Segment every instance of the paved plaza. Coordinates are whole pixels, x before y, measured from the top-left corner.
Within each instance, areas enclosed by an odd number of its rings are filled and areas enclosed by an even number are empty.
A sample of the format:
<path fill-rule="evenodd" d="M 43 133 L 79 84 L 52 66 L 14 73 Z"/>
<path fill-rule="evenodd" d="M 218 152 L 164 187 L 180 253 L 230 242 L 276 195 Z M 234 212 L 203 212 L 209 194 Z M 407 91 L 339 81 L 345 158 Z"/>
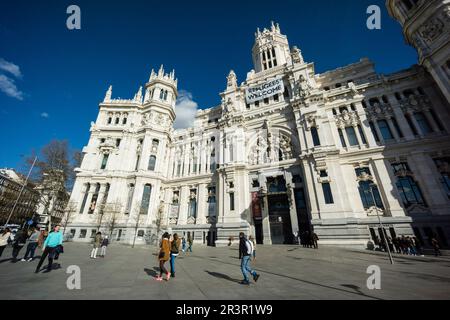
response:
<path fill-rule="evenodd" d="M 218 248 L 194 246 L 194 252 L 178 257 L 176 278 L 169 281 L 158 282 L 153 279 L 157 272 L 156 247 L 139 247 L 133 248 L 116 245 L 109 246 L 106 258 L 89 259 L 91 246 L 84 244 L 66 243 L 65 252 L 60 258 L 61 268 L 48 273 L 33 274 L 38 261 L 12 263 L 9 259 L 11 255 L 11 248 L 6 249 L 0 260 L 0 299 L 190 299 L 228 299 L 239 300 L 268 299 L 272 300 L 291 299 L 450 299 L 450 258 L 418 257 L 395 256 L 395 265 L 390 265 L 385 254 L 339 248 L 321 248 L 317 250 L 294 246 L 257 246 L 257 259 L 252 265 L 261 275 L 260 281 L 244 287 L 238 283 L 242 278 L 240 271 L 237 246 Z M 365 284 L 369 276 L 366 272 L 368 265 L 378 265 L 381 269 L 381 290 L 369 290 Z M 66 284 L 69 275 L 65 271 L 69 265 L 78 265 L 81 270 L 81 290 L 68 290 Z"/>

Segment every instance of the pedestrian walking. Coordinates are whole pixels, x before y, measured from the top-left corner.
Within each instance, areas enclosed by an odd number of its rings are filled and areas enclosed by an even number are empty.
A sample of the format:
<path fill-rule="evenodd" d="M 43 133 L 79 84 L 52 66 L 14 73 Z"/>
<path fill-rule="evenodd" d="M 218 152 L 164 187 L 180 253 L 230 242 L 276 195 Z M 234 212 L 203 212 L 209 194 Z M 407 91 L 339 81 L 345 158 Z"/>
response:
<path fill-rule="evenodd" d="M 38 273 L 44 261 L 48 257 L 48 263 L 46 272 L 50 272 L 52 268 L 54 258 L 55 258 L 56 251 L 58 247 L 62 247 L 63 239 L 63 235 L 60 231 L 60 226 L 56 225 L 53 230 L 53 231 L 49 233 L 43 244 L 43 253 L 36 268 L 35 273 Z"/>
<path fill-rule="evenodd" d="M 160 270 L 160 274 L 154 279 L 161 282 L 163 279 L 162 277 L 163 273 L 166 274 L 166 280 L 168 281 L 170 278 L 170 274 L 165 267 L 165 263 L 169 260 L 170 256 L 170 237 L 169 233 L 165 232 L 162 237 L 161 243 L 160 246 L 160 250 L 158 256 Z"/>
<path fill-rule="evenodd" d="M 432 242 L 432 246 L 434 250 L 436 258 L 438 256 L 442 256 L 442 254 L 440 250 L 440 245 L 438 239 L 435 237 L 433 237 L 431 241 Z"/>
<path fill-rule="evenodd" d="M 8 240 L 9 240 L 11 234 L 11 230 L 8 228 L 6 228 L 1 232 L 0 237 L 0 257 L 1 257 L 4 250 L 8 244 Z"/>
<path fill-rule="evenodd" d="M 253 253 L 252 251 L 253 262 L 256 258 L 256 242 L 254 238 L 252 237 L 254 236 L 249 236 L 249 242 L 250 240 L 253 246 Z"/>
<path fill-rule="evenodd" d="M 17 260 L 18 255 L 22 248 L 25 246 L 28 236 L 27 232 L 24 230 L 19 230 L 14 238 L 13 245 L 12 258 L 12 262 L 16 262 Z"/>
<path fill-rule="evenodd" d="M 171 273 L 171 277 L 175 277 L 175 260 L 178 255 L 179 255 L 179 251 L 181 244 L 181 240 L 176 233 L 175 233 L 171 242 L 170 249 L 170 263 Z"/>
<path fill-rule="evenodd" d="M 417 237 L 413 237 L 412 240 L 413 240 L 413 244 L 415 247 L 417 254 L 417 255 L 424 256 L 423 253 L 422 249 L 422 245 L 420 241 L 419 241 Z"/>
<path fill-rule="evenodd" d="M 93 249 L 92 249 L 90 258 L 92 259 L 96 259 L 97 254 L 98 250 L 100 247 L 102 242 L 101 233 L 102 232 L 97 232 L 95 237 L 93 245 Z"/>
<path fill-rule="evenodd" d="M 182 239 L 182 252 L 185 253 L 186 249 L 186 240 L 184 236 Z"/>
<path fill-rule="evenodd" d="M 192 250 L 193 240 L 191 236 L 188 236 L 188 238 L 187 243 L 188 241 L 188 246 L 187 251 L 190 251 L 192 254 Z"/>
<path fill-rule="evenodd" d="M 48 234 L 47 230 L 41 230 L 41 232 L 38 238 L 38 247 L 42 249 L 44 243 L 48 235 Z"/>
<path fill-rule="evenodd" d="M 314 232 L 311 233 L 311 238 L 312 244 L 315 249 L 318 249 L 318 241 L 319 239 L 316 233 Z"/>
<path fill-rule="evenodd" d="M 393 244 L 395 249 L 397 253 L 401 253 L 400 240 L 400 238 L 399 237 L 395 237 L 393 240 Z"/>
<path fill-rule="evenodd" d="M 38 241 L 40 233 L 40 231 L 34 228 L 32 228 L 30 237 L 28 239 L 28 243 L 25 255 L 22 259 L 21 261 L 31 261 L 34 259 L 35 251 L 38 245 Z"/>
<path fill-rule="evenodd" d="M 104 258 L 106 254 L 106 251 L 107 247 L 109 244 L 108 236 L 104 236 L 106 237 L 102 240 L 101 245 L 101 252 L 100 257 Z"/>
<path fill-rule="evenodd" d="M 239 259 L 241 259 L 241 271 L 243 275 L 244 279 L 239 283 L 245 285 L 249 285 L 250 283 L 247 273 L 250 273 L 253 277 L 253 279 L 256 283 L 260 276 L 257 272 L 251 269 L 250 261 L 253 251 L 253 245 L 251 241 L 247 240 L 244 233 L 240 231 L 239 238 L 240 239 L 239 246 Z"/>

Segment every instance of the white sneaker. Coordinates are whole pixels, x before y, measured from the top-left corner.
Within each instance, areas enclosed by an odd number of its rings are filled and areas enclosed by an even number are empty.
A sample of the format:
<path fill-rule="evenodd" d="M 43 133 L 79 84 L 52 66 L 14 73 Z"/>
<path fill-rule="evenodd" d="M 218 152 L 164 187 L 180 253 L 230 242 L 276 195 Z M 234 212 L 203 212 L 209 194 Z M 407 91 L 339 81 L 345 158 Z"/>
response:
<path fill-rule="evenodd" d="M 23 262 L 27 261 L 23 258 L 23 259 L 20 260 Z"/>
<path fill-rule="evenodd" d="M 30 258 L 26 261 L 30 262 L 33 261 L 33 258 Z"/>

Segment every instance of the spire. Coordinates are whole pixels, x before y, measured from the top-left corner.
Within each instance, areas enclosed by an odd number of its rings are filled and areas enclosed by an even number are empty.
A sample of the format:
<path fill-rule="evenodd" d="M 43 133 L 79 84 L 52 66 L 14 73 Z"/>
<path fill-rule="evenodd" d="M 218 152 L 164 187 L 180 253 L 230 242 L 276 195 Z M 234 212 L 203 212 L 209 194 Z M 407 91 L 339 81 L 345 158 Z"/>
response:
<path fill-rule="evenodd" d="M 163 77 L 164 75 L 164 68 L 162 63 L 158 72 L 158 76 Z"/>
<path fill-rule="evenodd" d="M 104 102 L 109 102 L 111 101 L 112 93 L 112 85 L 110 85 L 105 95 Z"/>
<path fill-rule="evenodd" d="M 274 32 L 275 32 L 275 26 L 274 21 L 271 21 L 271 31 Z"/>
<path fill-rule="evenodd" d="M 151 70 L 150 79 L 149 77 L 149 82 L 155 78 L 156 76 L 156 74 L 153 68 Z"/>
<path fill-rule="evenodd" d="M 135 96 L 134 100 L 138 102 L 141 102 L 142 100 L 142 86 L 140 86 L 138 91 Z"/>

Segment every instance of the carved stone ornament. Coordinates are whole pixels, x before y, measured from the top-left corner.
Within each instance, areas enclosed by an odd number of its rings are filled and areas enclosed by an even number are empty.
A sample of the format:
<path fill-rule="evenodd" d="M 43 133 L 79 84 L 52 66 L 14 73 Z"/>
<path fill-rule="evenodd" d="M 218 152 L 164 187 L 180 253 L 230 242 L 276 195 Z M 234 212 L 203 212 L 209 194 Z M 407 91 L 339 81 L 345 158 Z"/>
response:
<path fill-rule="evenodd" d="M 178 222 L 178 218 L 174 217 L 171 217 L 169 220 L 169 224 L 174 225 L 176 225 Z"/>
<path fill-rule="evenodd" d="M 338 127 L 342 129 L 343 128 L 350 126 L 354 126 L 358 125 L 359 121 L 359 117 L 357 113 L 354 111 L 350 111 L 344 110 L 341 114 L 335 115 L 335 120 Z"/>
<path fill-rule="evenodd" d="M 195 224 L 196 220 L 196 218 L 192 216 L 190 216 L 189 218 L 188 216 L 187 223 L 188 224 Z"/>
<path fill-rule="evenodd" d="M 394 117 L 394 112 L 391 105 L 392 104 L 386 103 L 381 104 L 377 102 L 372 106 L 368 106 L 366 109 L 366 113 L 373 119 L 384 119 Z"/>
<path fill-rule="evenodd" d="M 427 42 L 431 42 L 441 35 L 443 31 L 444 27 L 444 23 L 438 18 L 433 18 L 426 22 L 419 30 L 422 36 Z"/>

